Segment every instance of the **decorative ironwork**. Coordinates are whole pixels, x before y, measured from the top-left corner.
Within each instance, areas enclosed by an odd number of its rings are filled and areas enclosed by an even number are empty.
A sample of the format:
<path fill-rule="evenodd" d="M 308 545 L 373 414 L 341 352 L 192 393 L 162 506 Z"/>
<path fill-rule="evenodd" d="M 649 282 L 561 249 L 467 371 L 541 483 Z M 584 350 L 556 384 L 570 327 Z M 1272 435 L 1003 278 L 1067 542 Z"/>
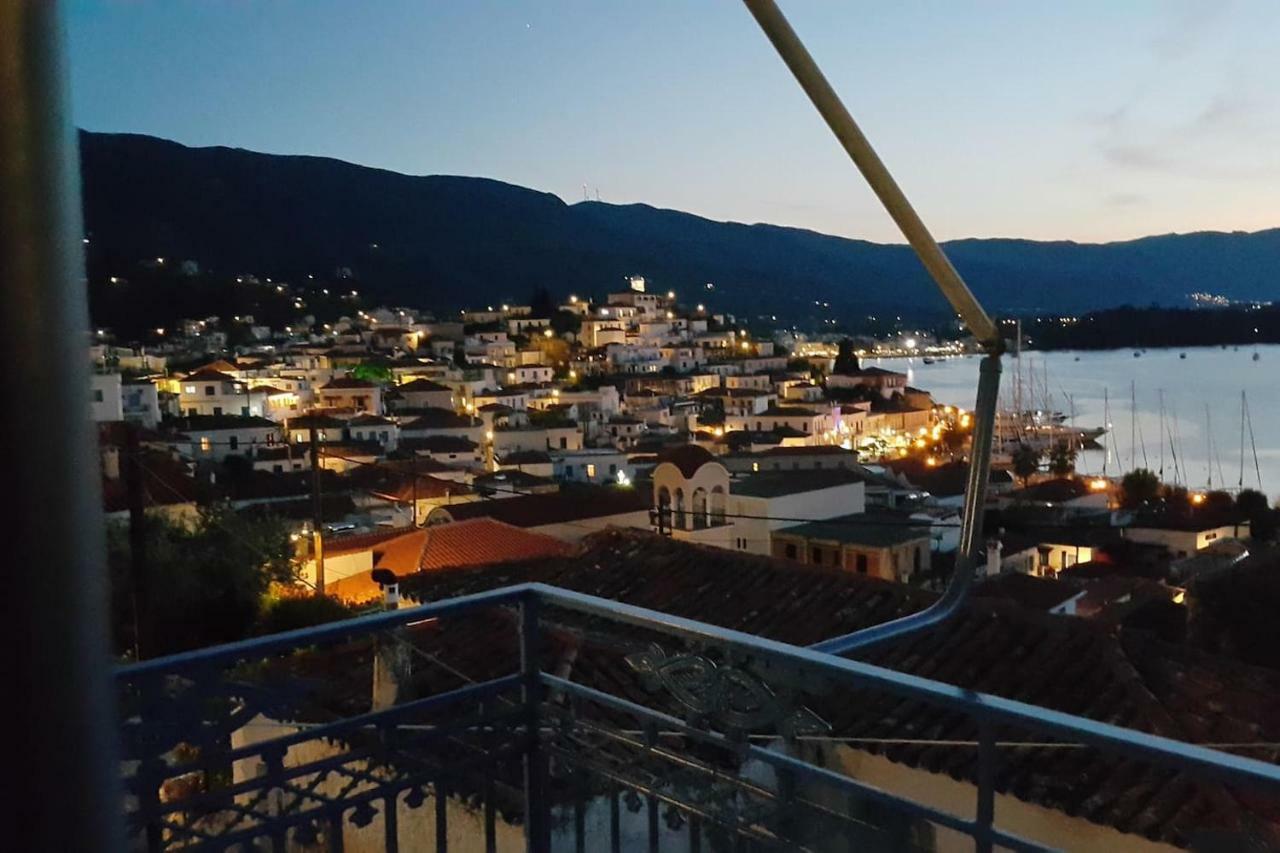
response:
<path fill-rule="evenodd" d="M 647 650 L 627 655 L 626 662 L 641 677 L 644 687 L 652 692 L 664 689 L 685 709 L 692 724 L 718 726 L 727 733 L 738 735 L 770 729 L 789 740 L 801 735 L 821 734 L 830 730 L 830 725 L 807 707 L 800 704 L 800 677 L 782 678 L 783 672 L 779 667 L 763 667 L 779 677 L 770 684 L 752 671 L 753 660 L 743 657 L 740 666 L 733 658 L 732 650 L 725 650 L 725 662 L 718 664 L 705 654 L 694 652 L 669 654 L 659 645 L 653 644 Z"/>

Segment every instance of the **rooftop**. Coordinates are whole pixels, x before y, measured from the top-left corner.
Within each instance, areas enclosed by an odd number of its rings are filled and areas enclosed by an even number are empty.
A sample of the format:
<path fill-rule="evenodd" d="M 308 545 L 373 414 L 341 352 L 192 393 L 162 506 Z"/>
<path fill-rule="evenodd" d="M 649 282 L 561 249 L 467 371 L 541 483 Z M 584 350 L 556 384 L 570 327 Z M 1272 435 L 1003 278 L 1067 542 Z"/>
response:
<path fill-rule="evenodd" d="M 901 516 L 862 513 L 846 515 L 782 528 L 774 533 L 872 548 L 886 548 L 930 538 L 929 525 L 911 526 L 904 524 Z"/>
<path fill-rule="evenodd" d="M 751 497 L 770 498 L 813 491 L 864 482 L 865 478 L 857 472 L 841 469 L 818 469 L 780 472 L 760 472 L 733 482 L 730 488 L 731 494 Z"/>

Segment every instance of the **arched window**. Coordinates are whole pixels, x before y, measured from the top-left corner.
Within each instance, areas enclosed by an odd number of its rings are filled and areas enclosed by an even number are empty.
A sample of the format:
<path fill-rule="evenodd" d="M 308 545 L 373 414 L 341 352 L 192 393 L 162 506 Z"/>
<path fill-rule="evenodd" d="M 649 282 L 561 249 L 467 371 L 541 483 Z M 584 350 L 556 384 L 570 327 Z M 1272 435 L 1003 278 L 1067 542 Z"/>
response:
<path fill-rule="evenodd" d="M 677 488 L 675 491 L 675 504 L 674 527 L 678 529 L 688 529 L 685 496 L 683 489 Z"/>
<path fill-rule="evenodd" d="M 707 527 L 709 523 L 707 493 L 705 489 L 699 487 L 694 490 L 692 494 L 691 506 L 692 512 L 692 527 L 695 529 L 701 529 Z"/>
<path fill-rule="evenodd" d="M 726 495 L 724 487 L 718 485 L 712 488 L 710 496 L 710 520 L 713 525 L 720 525 L 725 523 L 726 517 Z"/>
<path fill-rule="evenodd" d="M 672 523 L 671 514 L 671 502 L 672 500 L 670 491 L 665 485 L 658 489 L 657 496 L 658 526 L 660 531 L 670 528 Z"/>

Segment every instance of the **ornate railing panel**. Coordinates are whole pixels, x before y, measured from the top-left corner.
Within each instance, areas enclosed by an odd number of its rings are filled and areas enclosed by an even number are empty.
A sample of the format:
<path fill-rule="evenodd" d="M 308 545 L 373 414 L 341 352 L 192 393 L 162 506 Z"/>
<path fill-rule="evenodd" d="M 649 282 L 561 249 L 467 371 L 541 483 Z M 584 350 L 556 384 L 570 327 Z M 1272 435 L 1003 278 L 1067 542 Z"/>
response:
<path fill-rule="evenodd" d="M 1030 799 L 1091 819 L 1099 804 L 1072 801 L 1071 772 L 1120 804 L 1132 799 L 1133 831 L 1151 834 L 1142 820 L 1159 820 L 1169 796 L 1221 810 L 1240 791 L 1273 798 L 1280 785 L 1276 767 L 590 596 L 532 584 L 121 668 L 118 672 L 127 808 L 133 843 L 141 849 L 325 850 L 366 849 L 700 850 L 704 849 L 929 850 L 963 837 L 979 849 L 1037 850 L 1055 846 L 1053 834 L 1029 841 L 1001 829 L 999 804 Z M 967 795 L 971 806 L 956 812 L 910 786 L 887 785 L 857 763 L 874 760 L 915 771 Z M 1244 818 L 1229 837 L 1250 837 Z"/>

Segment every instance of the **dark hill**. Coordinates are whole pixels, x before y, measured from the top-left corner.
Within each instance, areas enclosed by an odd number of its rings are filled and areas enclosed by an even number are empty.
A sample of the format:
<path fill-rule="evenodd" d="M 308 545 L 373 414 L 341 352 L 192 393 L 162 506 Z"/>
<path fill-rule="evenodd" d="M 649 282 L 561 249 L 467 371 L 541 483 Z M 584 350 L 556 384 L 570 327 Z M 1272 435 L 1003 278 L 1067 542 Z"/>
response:
<path fill-rule="evenodd" d="M 197 260 L 205 269 L 295 279 L 348 266 L 366 288 L 389 300 L 440 308 L 523 299 L 539 284 L 561 293 L 604 294 L 632 273 L 647 275 L 656 285 L 730 311 L 807 316 L 816 300 L 831 302 L 832 312 L 924 314 L 946 309 L 909 249 L 776 226 L 717 222 L 673 210 L 589 202 L 567 205 L 556 196 L 486 179 L 436 176 L 414 177 L 318 157 L 269 155 L 228 148 L 192 148 L 146 136 L 81 133 L 86 226 L 98 249 L 125 260 L 156 256 Z M 1000 312 L 1074 312 L 1120 304 L 1183 304 L 1191 291 L 1211 291 L 1239 299 L 1269 299 L 1275 294 L 1280 258 L 1280 229 L 1255 233 L 1166 235 L 1107 245 L 999 239 L 954 241 L 946 246 L 958 268 L 989 307 Z"/>

